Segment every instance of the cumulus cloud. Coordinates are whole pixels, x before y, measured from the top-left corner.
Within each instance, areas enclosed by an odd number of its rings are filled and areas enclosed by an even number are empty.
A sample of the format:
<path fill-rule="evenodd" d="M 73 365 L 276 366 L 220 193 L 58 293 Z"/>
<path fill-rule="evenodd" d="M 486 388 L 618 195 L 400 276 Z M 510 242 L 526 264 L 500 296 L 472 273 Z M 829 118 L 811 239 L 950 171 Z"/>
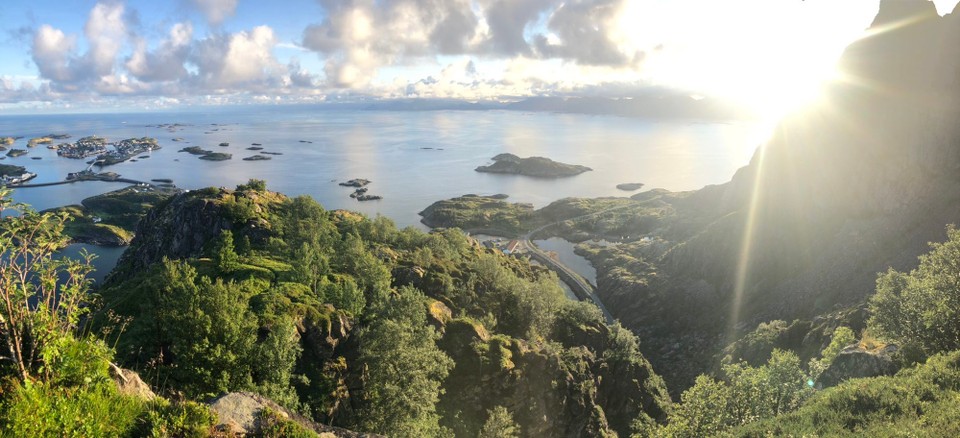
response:
<path fill-rule="evenodd" d="M 32 48 L 32 57 L 39 70 L 42 77 L 56 81 L 70 81 L 73 77 L 69 64 L 69 56 L 76 48 L 76 38 L 72 36 L 67 36 L 60 30 L 44 24 L 37 31 L 34 36 Z"/>
<path fill-rule="evenodd" d="M 197 42 L 190 58 L 198 67 L 199 78 L 205 87 L 217 89 L 245 85 L 254 85 L 263 84 L 276 76 L 281 67 L 271 52 L 278 42 L 273 31 L 269 26 L 258 26 L 249 31 L 242 31 L 232 34 L 224 34 L 214 35 Z"/>
<path fill-rule="evenodd" d="M 219 28 L 199 37 L 190 21 L 175 23 L 159 39 L 141 35 L 136 11 L 125 11 L 123 2 L 102 0 L 91 9 L 81 35 L 71 35 L 49 25 L 39 26 L 32 34 L 32 57 L 43 83 L 54 93 L 95 96 L 160 96 L 184 98 L 197 95 L 220 96 L 233 95 L 307 97 L 332 93 L 406 97 L 496 98 L 500 96 L 524 96 L 572 89 L 574 83 L 601 72 L 603 78 L 617 79 L 616 70 L 634 75 L 643 55 L 621 35 L 623 8 L 630 0 L 318 0 L 324 11 L 323 20 L 304 29 L 300 44 L 280 43 L 274 29 L 265 25 L 231 33 Z M 237 0 L 189 0 L 213 24 L 219 23 L 236 13 Z M 295 58 L 277 59 L 276 48 L 291 48 L 318 53 L 323 67 L 309 71 Z M 384 84 L 385 67 L 407 73 Z M 8 83 L 3 89 L 7 96 L 15 93 Z M 437 67 L 431 74 L 420 74 L 432 65 Z M 579 79 L 570 76 L 584 73 Z"/>
<path fill-rule="evenodd" d="M 643 51 L 622 48 L 627 45 L 617 35 L 617 21 L 625 4 L 625 0 L 578 0 L 564 3 L 555 10 L 549 20 L 548 29 L 553 33 L 549 35 L 539 34 L 535 39 L 536 50 L 545 58 L 569 59 L 585 65 L 599 65 L 624 66 L 637 63 L 643 59 Z"/>
<path fill-rule="evenodd" d="M 188 73 L 184 65 L 190 53 L 193 34 L 193 26 L 188 22 L 175 24 L 171 29 L 167 38 L 154 51 L 149 51 L 145 40 L 139 37 L 135 49 L 125 64 L 126 69 L 139 80 L 147 82 L 176 80 L 186 77 Z"/>
<path fill-rule="evenodd" d="M 585 65 L 632 66 L 642 59 L 642 53 L 631 48 L 618 34 L 619 28 L 617 20 L 626 0 L 445 0 L 319 0 L 327 13 L 323 22 L 309 26 L 303 33 L 303 46 L 320 54 L 325 60 L 325 73 L 330 84 L 340 87 L 361 87 L 369 85 L 381 67 L 412 62 L 420 57 L 442 55 L 476 55 L 495 58 L 505 58 L 520 56 L 537 59 L 559 59 Z"/>
<path fill-rule="evenodd" d="M 101 77 L 113 74 L 118 53 L 126 40 L 127 28 L 124 18 L 124 6 L 119 3 L 97 3 L 91 11 L 84 27 L 84 35 L 87 41 L 88 51 L 82 55 L 76 55 L 76 37 L 66 35 L 60 30 L 47 25 L 41 26 L 34 35 L 32 50 L 33 59 L 43 78 L 49 79 L 69 90 L 78 88 L 81 83 L 98 81 Z"/>
<path fill-rule="evenodd" d="M 236 11 L 238 0 L 190 0 L 194 7 L 201 11 L 209 23 L 214 25 L 218 25 L 228 18 L 234 15 Z"/>
<path fill-rule="evenodd" d="M 378 2 L 371 0 L 320 0 L 321 5 L 327 10 L 327 17 L 322 23 L 309 26 L 303 33 L 303 46 L 326 56 L 325 71 L 328 81 L 336 86 L 347 87 L 367 85 L 375 75 L 377 68 L 410 57 L 416 57 L 442 53 L 460 53 L 466 50 L 468 44 L 475 34 L 478 20 L 472 11 L 469 0 L 399 0 L 387 2 Z"/>
<path fill-rule="evenodd" d="M 5 76 L 0 78 L 0 103 L 15 103 L 39 101 L 46 101 L 57 97 L 46 83 L 42 84 L 38 87 L 27 81 L 22 81 L 17 85 L 14 79 Z"/>
<path fill-rule="evenodd" d="M 525 31 L 530 24 L 537 20 L 542 13 L 556 7 L 559 2 L 558 0 L 487 0 L 483 6 L 483 10 L 487 32 L 480 48 L 483 53 L 509 56 L 518 55 L 531 55 L 531 48 L 525 37 Z"/>

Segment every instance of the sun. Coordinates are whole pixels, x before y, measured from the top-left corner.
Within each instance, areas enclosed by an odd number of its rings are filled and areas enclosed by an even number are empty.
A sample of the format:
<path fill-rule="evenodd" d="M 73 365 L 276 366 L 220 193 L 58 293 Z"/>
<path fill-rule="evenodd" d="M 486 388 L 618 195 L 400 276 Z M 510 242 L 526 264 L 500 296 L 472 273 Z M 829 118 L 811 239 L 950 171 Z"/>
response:
<path fill-rule="evenodd" d="M 815 0 L 797 1 L 733 0 L 725 2 L 669 2 L 654 0 L 637 0 L 625 6 L 620 23 L 630 41 L 648 53 L 642 72 L 652 83 L 680 88 L 736 101 L 752 109 L 763 119 L 778 119 L 791 110 L 815 101 L 820 97 L 822 84 L 838 77 L 836 64 L 845 47 L 863 35 L 878 8 L 878 0 Z"/>

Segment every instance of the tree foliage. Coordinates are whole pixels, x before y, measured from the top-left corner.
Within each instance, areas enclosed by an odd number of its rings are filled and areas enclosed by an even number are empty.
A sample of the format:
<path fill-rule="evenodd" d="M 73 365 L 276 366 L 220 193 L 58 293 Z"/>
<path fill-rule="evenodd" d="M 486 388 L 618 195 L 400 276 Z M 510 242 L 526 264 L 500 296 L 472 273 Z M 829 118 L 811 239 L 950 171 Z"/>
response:
<path fill-rule="evenodd" d="M 404 287 L 389 302 L 378 319 L 360 334 L 361 351 L 359 360 L 365 368 L 367 381 L 366 404 L 361 413 L 359 425 L 362 429 L 406 437 L 444 436 L 435 407 L 441 392 L 440 387 L 454 363 L 436 346 L 437 334 L 432 327 L 426 324 L 427 301 L 425 296 L 414 288 Z"/>
<path fill-rule="evenodd" d="M 12 367 L 14 376 L 23 382 L 36 377 L 52 378 L 50 362 L 57 360 L 57 350 L 53 347 L 74 333 L 82 316 L 88 309 L 83 305 L 89 285 L 86 275 L 92 271 L 89 254 L 82 260 L 59 259 L 54 257 L 55 252 L 67 244 L 67 240 L 63 233 L 66 215 L 38 214 L 24 206 L 11 204 L 8 198 L 9 191 L 3 188 L 0 192 L 0 214 L 8 214 L 0 225 L 0 341 L 0 364 Z"/>
<path fill-rule="evenodd" d="M 670 413 L 668 425 L 654 432 L 654 436 L 685 437 L 717 436 L 731 428 L 767 418 L 771 418 L 796 409 L 813 393 L 807 384 L 807 379 L 800 367 L 799 358 L 793 353 L 775 349 L 766 365 L 753 367 L 740 363 L 723 366 L 723 380 L 718 380 L 702 375 L 697 378 L 694 385 L 682 394 L 681 401 Z"/>
<path fill-rule="evenodd" d="M 920 266 L 906 274 L 891 269 L 877 277 L 877 292 L 870 300 L 871 317 L 868 324 L 871 330 L 881 336 L 901 343 L 908 347 L 919 349 L 924 355 L 928 355 L 960 349 L 960 297 L 960 231 L 950 225 L 947 229 L 947 242 L 931 244 L 932 250 L 927 254 L 920 256 Z"/>

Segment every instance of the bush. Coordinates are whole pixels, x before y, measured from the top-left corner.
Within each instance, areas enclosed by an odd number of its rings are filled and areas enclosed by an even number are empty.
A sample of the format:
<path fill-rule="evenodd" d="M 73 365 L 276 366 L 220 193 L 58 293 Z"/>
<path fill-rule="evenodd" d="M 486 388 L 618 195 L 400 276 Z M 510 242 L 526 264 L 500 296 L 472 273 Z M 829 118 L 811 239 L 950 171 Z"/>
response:
<path fill-rule="evenodd" d="M 908 348 L 917 348 L 924 356 L 960 349 L 960 300 L 960 240 L 960 232 L 953 226 L 947 226 L 948 241 L 931 245 L 932 249 L 928 254 L 921 256 L 919 267 L 906 274 L 891 269 L 877 278 L 877 292 L 870 300 L 871 317 L 868 326 L 879 335 L 901 343 Z"/>
<path fill-rule="evenodd" d="M 170 403 L 162 398 L 150 403 L 147 410 L 140 416 L 135 432 L 137 436 L 197 438 L 211 436 L 211 431 L 216 420 L 215 416 L 206 405 L 188 401 L 177 403 Z"/>

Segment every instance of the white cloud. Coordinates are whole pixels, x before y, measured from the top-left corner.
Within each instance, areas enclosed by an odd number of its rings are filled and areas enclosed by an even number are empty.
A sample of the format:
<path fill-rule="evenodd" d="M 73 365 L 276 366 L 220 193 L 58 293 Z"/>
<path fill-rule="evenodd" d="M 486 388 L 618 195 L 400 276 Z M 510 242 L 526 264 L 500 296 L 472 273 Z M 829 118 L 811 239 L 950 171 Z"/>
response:
<path fill-rule="evenodd" d="M 197 42 L 190 59 L 198 66 L 200 79 L 204 87 L 214 89 L 227 89 L 238 86 L 266 86 L 272 80 L 277 80 L 277 72 L 282 69 L 272 52 L 278 42 L 273 31 L 269 26 L 258 26 L 249 31 L 242 31 L 232 34 L 215 35 Z"/>
<path fill-rule="evenodd" d="M 520 56 L 543 59 L 561 59 L 587 65 L 635 65 L 642 57 L 641 52 L 628 48 L 626 39 L 619 35 L 616 19 L 626 0 L 577 0 L 566 2 L 559 0 L 401 0 L 386 2 L 367 0 L 319 0 L 328 15 L 323 22 L 309 26 L 303 33 L 303 46 L 320 54 L 326 62 L 324 69 L 328 80 L 333 86 L 359 88 L 368 86 L 382 68 L 411 62 L 440 55 L 475 55 L 497 58 Z M 551 17 L 546 23 L 553 38 L 542 33 L 542 16 Z"/>
<path fill-rule="evenodd" d="M 124 20 L 124 7 L 122 3 L 98 3 L 93 8 L 84 28 L 86 38 L 90 47 L 85 57 L 84 67 L 88 69 L 88 73 L 101 76 L 110 74 L 113 70 L 116 58 L 126 38 L 126 24 Z"/>
<path fill-rule="evenodd" d="M 234 16 L 238 4 L 238 0 L 192 0 L 192 4 L 203 13 L 209 23 L 215 25 L 219 25 L 228 18 Z"/>
<path fill-rule="evenodd" d="M 172 26 L 168 36 L 155 51 L 149 51 L 145 39 L 139 39 L 134 51 L 125 64 L 126 69 L 139 80 L 148 82 L 177 80 L 186 77 L 188 73 L 184 65 L 190 52 L 192 42 L 193 28 L 189 22 L 176 24 Z"/>
<path fill-rule="evenodd" d="M 118 54 L 126 40 L 127 28 L 124 18 L 124 6 L 119 3 L 98 3 L 92 9 L 84 27 L 84 32 L 89 50 L 81 56 L 76 55 L 76 36 L 66 36 L 61 30 L 43 24 L 35 34 L 32 49 L 33 59 L 43 78 L 48 79 L 67 90 L 81 89 L 83 84 L 98 81 L 100 77 L 113 74 Z"/>
<path fill-rule="evenodd" d="M 68 57 L 74 50 L 76 46 L 76 38 L 72 36 L 67 36 L 60 30 L 47 25 L 42 25 L 34 35 L 32 50 L 33 60 L 43 77 L 56 81 L 72 81 L 72 74 L 68 62 Z"/>

